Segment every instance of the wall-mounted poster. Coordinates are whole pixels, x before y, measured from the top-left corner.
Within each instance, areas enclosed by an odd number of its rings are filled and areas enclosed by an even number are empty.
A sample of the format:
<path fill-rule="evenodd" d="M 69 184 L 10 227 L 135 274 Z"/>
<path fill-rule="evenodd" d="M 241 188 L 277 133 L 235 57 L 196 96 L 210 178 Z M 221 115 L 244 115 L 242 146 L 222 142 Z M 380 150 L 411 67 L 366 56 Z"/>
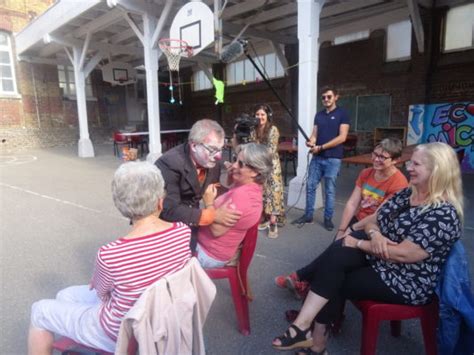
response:
<path fill-rule="evenodd" d="M 439 141 L 451 145 L 456 151 L 461 162 L 461 167 L 463 172 L 467 172 L 474 173 L 474 102 L 460 102 L 456 103 L 432 104 L 426 105 L 418 104 L 409 106 L 409 112 L 407 142 L 408 145 L 422 143 Z"/>

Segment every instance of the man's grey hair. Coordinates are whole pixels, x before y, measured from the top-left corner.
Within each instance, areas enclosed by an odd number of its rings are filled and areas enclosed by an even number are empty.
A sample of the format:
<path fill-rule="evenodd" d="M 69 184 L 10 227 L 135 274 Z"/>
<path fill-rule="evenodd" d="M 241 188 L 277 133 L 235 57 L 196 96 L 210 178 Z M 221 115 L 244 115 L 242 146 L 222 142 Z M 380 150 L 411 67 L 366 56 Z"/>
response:
<path fill-rule="evenodd" d="M 189 134 L 188 141 L 198 144 L 203 143 L 206 137 L 212 132 L 216 134 L 219 139 L 224 139 L 225 135 L 224 129 L 222 127 L 218 122 L 210 119 L 203 119 L 194 123 Z"/>
<path fill-rule="evenodd" d="M 266 145 L 254 143 L 249 143 L 240 146 L 239 154 L 242 153 L 242 162 L 248 166 L 258 174 L 254 181 L 260 184 L 264 184 L 266 180 L 270 175 L 272 171 L 273 167 L 272 157 L 270 152 Z"/>
<path fill-rule="evenodd" d="M 155 165 L 148 162 L 128 162 L 121 165 L 115 173 L 112 183 L 112 192 L 114 204 L 123 216 L 132 220 L 137 220 L 149 216 L 157 210 L 158 200 L 165 197 L 164 181 L 161 172 Z"/>
<path fill-rule="evenodd" d="M 402 143 L 400 139 L 391 137 L 392 138 L 386 138 L 381 141 L 380 142 L 375 148 L 375 149 L 379 147 L 384 151 L 389 154 L 392 159 L 396 159 L 400 157 L 401 157 L 403 148 Z"/>

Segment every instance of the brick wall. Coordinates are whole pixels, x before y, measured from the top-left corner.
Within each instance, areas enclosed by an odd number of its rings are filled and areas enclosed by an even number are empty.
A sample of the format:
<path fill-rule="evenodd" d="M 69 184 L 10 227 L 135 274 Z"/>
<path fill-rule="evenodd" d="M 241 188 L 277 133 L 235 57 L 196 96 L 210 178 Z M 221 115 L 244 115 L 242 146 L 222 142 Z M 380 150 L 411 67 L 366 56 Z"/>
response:
<path fill-rule="evenodd" d="M 442 53 L 440 46 L 442 31 L 442 23 L 448 8 L 441 8 L 430 11 L 422 11 L 422 15 L 425 33 L 425 47 L 423 53 L 419 53 L 414 33 L 412 35 L 412 47 L 410 60 L 399 62 L 386 62 L 384 58 L 386 35 L 384 30 L 373 31 L 368 40 L 360 41 L 336 46 L 322 45 L 320 51 L 320 65 L 318 81 L 319 87 L 329 84 L 335 85 L 343 96 L 386 94 L 391 96 L 391 107 L 390 126 L 407 126 L 409 105 L 421 103 L 440 103 L 445 102 L 468 101 L 474 97 L 474 49 L 451 53 Z M 359 134 L 359 144 L 363 150 L 371 149 L 373 136 L 369 131 Z"/>
<path fill-rule="evenodd" d="M 333 85 L 339 89 L 342 96 L 387 94 L 391 96 L 390 126 L 407 126 L 409 105 L 420 103 L 434 103 L 464 101 L 472 100 L 474 96 L 474 49 L 447 54 L 440 51 L 440 41 L 442 24 L 447 8 L 421 11 L 425 33 L 425 47 L 423 53 L 419 53 L 414 33 L 412 37 L 411 60 L 396 62 L 385 62 L 385 49 L 386 33 L 383 29 L 372 31 L 369 39 L 335 46 L 323 42 L 320 48 L 318 79 L 318 87 Z M 225 102 L 222 116 L 224 125 L 228 134 L 232 122 L 239 112 L 248 111 L 257 103 L 264 102 L 269 103 L 275 111 L 275 121 L 283 135 L 290 135 L 297 131 L 292 125 L 289 118 L 264 82 L 259 83 L 226 87 Z M 213 101 L 213 89 L 201 92 L 193 92 L 190 99 L 194 119 L 217 116 Z M 297 98 L 295 94 L 297 87 L 297 70 L 292 70 L 293 74 L 283 79 L 277 79 L 272 81 L 288 105 L 296 112 Z M 372 149 L 373 136 L 372 132 L 358 132 L 358 148 L 362 151 Z M 297 45 L 287 48 L 287 56 L 289 60 L 297 50 Z"/>
<path fill-rule="evenodd" d="M 239 84 L 225 87 L 225 103 L 215 106 L 214 89 L 192 92 L 190 86 L 185 87 L 187 101 L 184 102 L 186 110 L 186 114 L 192 118 L 192 122 L 202 118 L 212 118 L 220 121 L 224 128 L 227 135 L 231 135 L 235 119 L 242 113 L 253 114 L 255 106 L 259 104 L 265 103 L 271 106 L 273 111 L 273 119 L 280 131 L 280 136 L 291 136 L 295 131 L 292 125 L 291 120 L 286 111 L 264 81 L 251 83 Z M 290 80 L 287 78 L 272 79 L 272 84 L 278 93 L 289 106 L 291 103 L 291 99 Z M 187 78 L 190 82 L 190 71 Z"/>
<path fill-rule="evenodd" d="M 75 100 L 63 98 L 59 85 L 56 65 L 37 64 L 15 61 L 15 75 L 19 97 L 0 97 L 0 140 L 7 142 L 2 144 L 2 148 L 15 149 L 31 147 L 47 147 L 61 145 L 76 144 L 79 136 L 77 105 Z M 107 83 L 103 82 L 100 71 L 95 71 L 90 74 L 96 100 L 87 100 L 87 108 L 89 128 L 91 139 L 96 143 L 110 139 L 113 130 L 118 127 L 124 127 L 127 123 L 125 104 L 125 92 L 123 87 L 112 87 Z M 0 3 L 0 29 L 12 34 L 11 39 L 15 58 L 15 47 L 14 34 L 20 31 L 35 17 L 45 11 L 55 1 L 51 0 L 42 0 L 22 2 L 9 0 Z"/>
<path fill-rule="evenodd" d="M 390 126 L 407 126 L 408 106 L 417 103 L 434 103 L 472 100 L 474 96 L 474 50 L 445 54 L 440 53 L 440 42 L 441 30 L 446 8 L 421 12 L 425 31 L 425 52 L 419 54 L 414 34 L 412 40 L 412 57 L 409 61 L 387 63 L 384 58 L 386 35 L 385 30 L 372 31 L 369 39 L 336 46 L 322 43 L 320 51 L 318 78 L 318 87 L 330 84 L 337 86 L 343 96 L 386 94 L 391 96 Z M 22 132 L 41 132 L 51 130 L 57 135 L 64 137 L 62 142 L 69 143 L 70 131 L 78 132 L 76 101 L 62 99 L 59 89 L 56 66 L 23 63 L 16 63 L 16 74 L 20 99 L 0 99 L 0 131 L 16 129 Z M 296 128 L 283 108 L 265 83 L 257 82 L 225 87 L 225 105 L 214 106 L 214 89 L 193 93 L 189 85 L 183 88 L 184 103 L 180 122 L 190 127 L 193 122 L 204 117 L 214 118 L 222 122 L 227 134 L 231 133 L 234 120 L 241 112 L 251 113 L 257 103 L 268 103 L 273 107 L 275 124 L 279 127 L 282 136 L 290 136 L 296 133 Z M 92 79 L 97 101 L 88 101 L 87 106 L 91 135 L 96 129 L 120 127 L 127 124 L 124 88 L 114 88 L 103 82 L 99 72 L 94 72 Z M 25 26 L 35 14 L 41 14 L 54 0 L 39 0 L 34 2 L 2 1 L 2 14 L 0 18 L 0 29 L 16 32 Z M 292 69 L 289 77 L 271 80 L 276 89 L 288 105 L 297 114 L 297 69 Z M 364 149 L 370 149 L 373 135 L 369 132 L 359 133 L 359 145 Z M 297 45 L 286 47 L 289 64 L 297 63 Z M 182 81 L 190 83 L 191 79 L 191 70 L 181 70 Z M 63 135 L 58 133 L 61 129 L 65 131 Z"/>

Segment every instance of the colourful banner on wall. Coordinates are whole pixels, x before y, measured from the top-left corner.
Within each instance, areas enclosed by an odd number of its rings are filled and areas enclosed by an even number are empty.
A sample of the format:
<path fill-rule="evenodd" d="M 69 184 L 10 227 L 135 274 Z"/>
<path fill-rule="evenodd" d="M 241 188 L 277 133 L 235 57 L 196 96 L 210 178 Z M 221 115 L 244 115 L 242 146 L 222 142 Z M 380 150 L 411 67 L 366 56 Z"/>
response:
<path fill-rule="evenodd" d="M 408 145 L 422 143 L 439 141 L 451 145 L 456 151 L 461 162 L 461 167 L 463 172 L 467 172 L 474 173 L 474 102 L 461 102 L 457 103 L 437 104 L 421 105 L 409 105 L 409 112 L 407 142 Z"/>

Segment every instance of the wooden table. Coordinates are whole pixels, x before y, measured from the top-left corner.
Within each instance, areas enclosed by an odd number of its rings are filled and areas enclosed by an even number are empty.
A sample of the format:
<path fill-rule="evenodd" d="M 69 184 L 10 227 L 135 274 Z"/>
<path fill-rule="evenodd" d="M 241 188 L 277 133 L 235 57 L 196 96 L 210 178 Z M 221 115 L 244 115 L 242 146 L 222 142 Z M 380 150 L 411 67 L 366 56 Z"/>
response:
<path fill-rule="evenodd" d="M 373 163 L 372 158 L 372 153 L 368 153 L 360 155 L 348 157 L 342 159 L 342 162 L 349 164 L 363 165 L 367 167 L 372 166 Z M 412 154 L 416 145 L 411 145 L 403 148 L 401 157 L 399 159 L 399 164 L 396 165 L 400 166 L 406 162 L 411 159 Z"/>
<path fill-rule="evenodd" d="M 278 151 L 279 155 L 283 158 L 284 169 L 284 181 L 285 187 L 287 184 L 287 174 L 288 172 L 287 165 L 290 160 L 293 164 L 293 169 L 296 176 L 296 161 L 297 157 L 298 147 L 291 142 L 281 142 L 278 146 Z"/>

